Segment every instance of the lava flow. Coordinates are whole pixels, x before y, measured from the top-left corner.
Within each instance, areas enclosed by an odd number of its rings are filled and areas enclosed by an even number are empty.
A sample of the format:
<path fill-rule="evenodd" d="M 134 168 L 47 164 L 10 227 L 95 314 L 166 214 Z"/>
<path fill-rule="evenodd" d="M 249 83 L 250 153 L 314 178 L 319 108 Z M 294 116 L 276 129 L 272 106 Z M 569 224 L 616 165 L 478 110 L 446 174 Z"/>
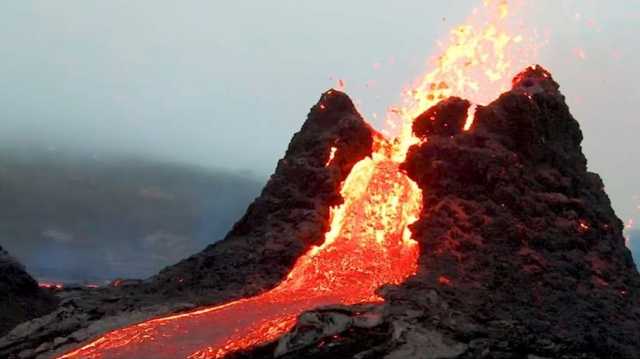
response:
<path fill-rule="evenodd" d="M 520 63 L 510 63 L 512 45 L 522 43 L 522 37 L 507 34 L 505 20 L 509 11 L 504 1 L 497 2 L 485 1 L 483 8 L 488 15 L 483 19 L 476 10 L 469 24 L 454 29 L 450 43 L 435 63 L 435 69 L 427 74 L 407 95 L 407 103 L 402 109 L 390 112 L 389 118 L 400 131 L 398 137 L 391 142 L 377 136 L 372 156 L 357 162 L 343 184 L 340 192 L 345 202 L 331 210 L 330 227 L 321 246 L 312 248 L 296 262 L 286 279 L 275 288 L 260 295 L 192 312 L 155 319 L 111 332 L 60 358 L 179 358 L 219 358 L 229 353 L 272 341 L 294 326 L 296 317 L 304 311 L 328 304 L 352 304 L 383 300 L 375 292 L 382 285 L 402 282 L 416 272 L 419 250 L 407 226 L 419 217 L 422 204 L 422 192 L 398 167 L 403 160 L 410 145 L 418 141 L 411 133 L 411 121 L 419 114 L 443 98 L 453 94 L 466 97 L 477 103 L 509 86 L 508 77 Z M 333 148 L 325 163 L 330 165 L 337 150 Z M 525 62 L 524 56 L 514 58 Z"/>
<path fill-rule="evenodd" d="M 86 358 L 111 357 L 126 358 L 160 357 L 219 358 L 230 352 L 273 340 L 293 326 L 295 319 L 301 312 L 318 306 L 332 304 L 350 304 L 382 300 L 375 293 L 376 289 L 385 284 L 402 282 L 416 271 L 418 247 L 411 239 L 407 225 L 416 220 L 421 208 L 421 193 L 415 184 L 398 170 L 398 164 L 390 159 L 390 147 L 381 139 L 372 157 L 364 159 L 356 164 L 342 186 L 343 204 L 331 211 L 331 228 L 321 246 L 315 247 L 299 259 L 288 276 L 279 286 L 261 295 L 193 312 L 153 320 L 111 332 L 78 350 L 63 356 L 63 358 Z"/>

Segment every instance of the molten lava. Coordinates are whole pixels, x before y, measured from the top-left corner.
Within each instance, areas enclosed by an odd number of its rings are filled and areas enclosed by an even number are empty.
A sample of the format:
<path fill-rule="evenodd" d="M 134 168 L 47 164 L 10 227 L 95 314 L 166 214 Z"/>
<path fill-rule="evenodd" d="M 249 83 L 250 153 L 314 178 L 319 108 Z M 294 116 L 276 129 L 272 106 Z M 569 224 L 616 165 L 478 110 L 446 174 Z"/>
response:
<path fill-rule="evenodd" d="M 509 11 L 504 1 L 495 2 L 485 1 L 484 9 L 490 14 L 483 20 L 477 12 L 468 24 L 455 29 L 450 44 L 436 61 L 434 69 L 422 78 L 413 90 L 407 92 L 407 104 L 395 112 L 402 117 L 388 120 L 402 123 L 401 131 L 396 139 L 390 142 L 380 137 L 376 138 L 372 156 L 357 162 L 342 185 L 340 193 L 344 199 L 343 204 L 332 209 L 330 217 L 330 229 L 321 245 L 312 248 L 296 262 L 286 279 L 275 288 L 260 295 L 192 312 L 152 320 L 111 332 L 60 358 L 136 358 L 143 357 L 166 358 L 219 358 L 231 352 L 272 341 L 291 328 L 299 314 L 319 306 L 333 304 L 351 304 L 383 300 L 376 293 L 377 289 L 386 284 L 402 282 L 416 272 L 419 250 L 407 226 L 420 216 L 423 195 L 415 183 L 399 170 L 398 166 L 404 160 L 408 147 L 418 141 L 411 133 L 411 120 L 441 99 L 453 94 L 467 98 L 477 104 L 491 98 L 509 85 L 508 74 L 523 64 L 512 62 L 512 46 L 523 42 L 522 36 L 509 36 L 504 23 Z M 325 165 L 330 166 L 338 149 L 333 148 Z M 453 285 L 448 278 L 442 278 L 442 284 Z M 473 116 L 472 112 L 465 128 L 469 129 Z M 520 53 L 519 61 L 527 61 Z"/>
<path fill-rule="evenodd" d="M 445 42 L 438 42 L 441 52 L 431 60 L 433 68 L 415 82 L 412 87 L 404 92 L 404 104 L 399 107 L 393 107 L 387 113 L 386 123 L 392 129 L 400 128 L 398 135 L 400 145 L 398 153 L 403 157 L 410 145 L 415 143 L 411 131 L 411 122 L 418 116 L 441 100 L 451 96 L 457 96 L 468 100 L 472 103 L 465 129 L 470 129 L 476 106 L 486 104 L 496 98 L 501 93 L 510 89 L 512 75 L 533 62 L 541 45 L 537 40 L 535 31 L 528 33 L 524 33 L 525 24 L 517 18 L 509 15 L 519 11 L 524 11 L 525 4 L 521 2 L 509 7 L 506 0 L 483 0 L 483 8 L 475 8 L 465 24 L 453 28 L 450 32 L 450 38 Z"/>
<path fill-rule="evenodd" d="M 219 358 L 231 352 L 273 340 L 291 328 L 300 313 L 318 306 L 332 304 L 351 304 L 383 300 L 374 292 L 383 284 L 400 283 L 417 270 L 418 245 L 411 239 L 407 225 L 416 220 L 421 210 L 421 193 L 416 185 L 398 170 L 398 163 L 390 159 L 391 147 L 380 138 L 373 156 L 357 163 L 342 186 L 343 204 L 331 211 L 331 228 L 321 246 L 315 247 L 299 259 L 288 276 L 279 286 L 261 295 L 193 312 L 153 320 L 111 332 L 80 349 L 61 358 L 94 358 L 103 357 L 116 358 L 160 357 Z"/>

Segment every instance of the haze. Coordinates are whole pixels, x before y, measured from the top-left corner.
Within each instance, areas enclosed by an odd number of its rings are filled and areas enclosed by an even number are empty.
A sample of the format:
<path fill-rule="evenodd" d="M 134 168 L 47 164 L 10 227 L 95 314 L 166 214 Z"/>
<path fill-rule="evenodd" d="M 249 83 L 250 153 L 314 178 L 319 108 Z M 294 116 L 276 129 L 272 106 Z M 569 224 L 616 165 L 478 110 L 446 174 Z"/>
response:
<path fill-rule="evenodd" d="M 210 167 L 247 171 L 266 179 L 321 92 L 342 80 L 366 117 L 380 127 L 373 114 L 382 114 L 388 106 L 398 103 L 402 89 L 424 72 L 426 59 L 433 54 L 436 41 L 445 38 L 449 28 L 463 21 L 480 1 L 346 1 L 328 0 L 320 2 L 285 0 L 274 2 L 246 1 L 198 1 L 182 2 L 149 0 L 127 1 L 46 1 L 20 0 L 0 3 L 0 77 L 4 84 L 0 98 L 0 143 L 26 150 L 73 151 L 96 157 L 114 154 L 143 156 Z M 553 72 L 584 132 L 584 146 L 590 169 L 602 175 L 618 215 L 625 221 L 638 216 L 640 178 L 637 109 L 640 97 L 638 84 L 640 1 L 536 1 L 528 23 L 551 35 L 538 61 Z"/>

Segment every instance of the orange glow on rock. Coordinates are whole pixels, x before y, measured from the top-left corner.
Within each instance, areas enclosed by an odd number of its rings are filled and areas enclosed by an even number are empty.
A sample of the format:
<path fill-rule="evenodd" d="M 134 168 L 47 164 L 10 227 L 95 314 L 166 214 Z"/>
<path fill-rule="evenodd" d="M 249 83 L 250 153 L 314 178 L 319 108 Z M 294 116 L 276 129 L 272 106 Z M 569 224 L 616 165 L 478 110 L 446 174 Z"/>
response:
<path fill-rule="evenodd" d="M 41 288 L 50 289 L 55 289 L 60 290 L 64 288 L 64 285 L 60 283 L 46 282 L 38 282 L 38 286 Z"/>
<path fill-rule="evenodd" d="M 418 265 L 419 249 L 407 227 L 421 216 L 422 193 L 415 183 L 399 170 L 399 164 L 404 161 L 408 148 L 419 141 L 411 132 L 411 124 L 414 118 L 442 99 L 455 94 L 478 104 L 485 103 L 510 86 L 511 73 L 531 59 L 512 49 L 515 45 L 527 47 L 526 37 L 508 32 L 505 22 L 512 12 L 505 1 L 488 1 L 484 1 L 485 18 L 477 11 L 469 22 L 451 31 L 451 38 L 429 72 L 418 80 L 415 87 L 406 93 L 405 104 L 391 110 L 387 123 L 391 129 L 399 129 L 398 137 L 391 141 L 376 136 L 372 156 L 356 163 L 340 189 L 344 202 L 331 210 L 329 229 L 322 244 L 311 248 L 295 264 L 288 276 L 275 288 L 256 296 L 198 310 L 151 320 L 113 331 L 60 358 L 136 358 L 140 357 L 169 358 L 220 358 L 232 352 L 273 341 L 294 326 L 297 315 L 307 310 L 330 304 L 351 304 L 382 301 L 376 290 L 386 284 L 399 284 L 415 273 Z M 337 148 L 332 148 L 325 165 L 331 164 Z M 471 110 L 465 129 L 470 129 L 474 111 Z M 449 278 L 441 277 L 439 281 L 444 285 L 451 285 Z M 339 81 L 340 88 L 345 82 Z"/>
<path fill-rule="evenodd" d="M 579 220 L 579 231 L 583 233 L 588 231 L 591 228 L 586 220 Z"/>
<path fill-rule="evenodd" d="M 450 279 L 448 277 L 444 276 L 440 276 L 438 279 L 438 282 L 442 285 L 450 286 L 452 284 Z"/>

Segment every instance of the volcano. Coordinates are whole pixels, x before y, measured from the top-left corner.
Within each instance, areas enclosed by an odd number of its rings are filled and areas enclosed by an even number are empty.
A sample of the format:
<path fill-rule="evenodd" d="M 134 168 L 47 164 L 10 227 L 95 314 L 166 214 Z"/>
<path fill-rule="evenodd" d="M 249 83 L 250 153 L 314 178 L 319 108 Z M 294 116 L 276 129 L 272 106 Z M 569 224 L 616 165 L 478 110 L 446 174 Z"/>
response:
<path fill-rule="evenodd" d="M 532 65 L 514 77 L 511 89 L 486 106 L 478 106 L 470 117 L 470 101 L 457 97 L 444 98 L 415 118 L 411 126 L 413 142 L 408 146 L 388 141 L 364 122 L 345 93 L 328 90 L 313 108 L 263 192 L 224 240 L 169 268 L 142 285 L 127 289 L 111 288 L 108 295 L 128 295 L 128 303 L 152 296 L 170 301 L 209 297 L 201 308 L 133 324 L 90 339 L 87 329 L 43 330 L 43 326 L 26 325 L 0 341 L 0 346 L 10 355 L 74 358 L 469 358 L 637 358 L 640 351 L 640 278 L 622 235 L 623 223 L 615 216 L 599 176 L 588 171 L 581 149 L 582 133 L 549 71 Z M 42 346 L 43 333 L 66 337 L 40 351 L 25 348 L 24 342 Z M 86 305 L 70 317 L 77 317 L 97 308 Z M 88 328 L 110 329 L 97 318 Z M 406 148 L 406 156 L 398 156 L 397 149 Z M 63 317 L 59 310 L 48 319 Z"/>
<path fill-rule="evenodd" d="M 622 235 L 623 225 L 613 211 L 600 177 L 588 171 L 581 147 L 582 133 L 550 73 L 540 66 L 529 66 L 512 78 L 515 60 L 526 57 L 509 52 L 510 45 L 526 42 L 526 37 L 510 34 L 502 27 L 509 12 L 506 2 L 485 2 L 485 7 L 496 6 L 489 20 L 476 27 L 466 24 L 453 30 L 452 40 L 435 65 L 406 95 L 411 104 L 394 109 L 396 137 L 383 135 L 368 124 L 345 93 L 331 88 L 315 104 L 261 193 L 223 240 L 141 282 L 127 281 L 106 288 L 65 292 L 56 311 L 18 326 L 0 340 L 0 356 L 26 358 L 426 358 L 567 358 L 637 358 L 640 351 L 640 279 Z"/>

